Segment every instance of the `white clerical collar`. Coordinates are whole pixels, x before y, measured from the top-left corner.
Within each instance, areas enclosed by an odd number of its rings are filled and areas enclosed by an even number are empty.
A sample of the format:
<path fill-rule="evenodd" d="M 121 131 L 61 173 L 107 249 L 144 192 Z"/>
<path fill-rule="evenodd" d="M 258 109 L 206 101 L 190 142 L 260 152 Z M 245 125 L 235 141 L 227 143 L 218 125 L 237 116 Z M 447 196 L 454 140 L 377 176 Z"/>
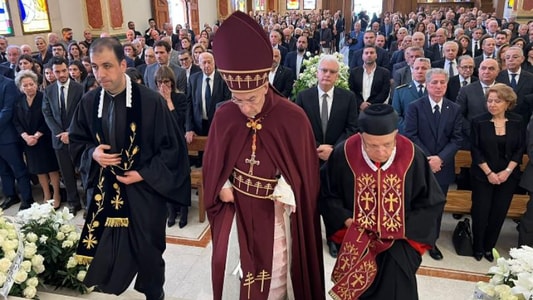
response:
<path fill-rule="evenodd" d="M 130 77 L 128 75 L 124 74 L 126 82 L 126 107 L 131 108 L 132 104 L 132 86 Z M 98 118 L 102 118 L 102 116 L 104 97 L 106 92 L 104 88 L 102 88 L 100 95 L 99 103 L 98 108 Z"/>
<path fill-rule="evenodd" d="M 379 169 L 378 168 L 375 164 L 369 157 L 364 148 L 364 143 L 361 143 L 361 146 L 363 157 L 368 166 L 375 172 Z M 381 169 L 385 171 L 390 167 L 394 160 L 396 152 L 396 145 L 393 149 L 389 158 L 385 163 L 380 166 Z"/>

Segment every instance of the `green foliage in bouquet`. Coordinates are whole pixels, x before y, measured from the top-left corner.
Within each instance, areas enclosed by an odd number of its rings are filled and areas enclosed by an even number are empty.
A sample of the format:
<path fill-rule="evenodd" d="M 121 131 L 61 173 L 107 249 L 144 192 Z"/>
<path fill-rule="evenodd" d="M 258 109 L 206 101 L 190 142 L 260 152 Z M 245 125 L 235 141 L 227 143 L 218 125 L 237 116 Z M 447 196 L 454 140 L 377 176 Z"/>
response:
<path fill-rule="evenodd" d="M 306 67 L 303 72 L 299 74 L 298 79 L 295 81 L 292 92 L 292 99 L 296 101 L 297 94 L 301 91 L 312 87 L 317 85 L 317 78 L 318 64 L 320 60 L 324 55 L 310 57 L 309 59 L 304 60 L 302 64 Z M 339 77 L 336 82 L 334 86 L 349 90 L 349 85 L 348 81 L 349 77 L 349 68 L 343 61 L 343 55 L 339 53 L 334 53 L 333 56 L 335 56 L 340 65 L 339 74 L 338 72 Z M 310 56 L 310 52 L 306 55 Z"/>
<path fill-rule="evenodd" d="M 73 217 L 65 207 L 62 211 L 55 211 L 51 203 L 46 203 L 41 205 L 34 203 L 29 209 L 21 211 L 17 214 L 18 219 L 21 224 L 20 230 L 25 235 L 26 239 L 36 245 L 36 252 L 44 257 L 44 264 L 45 270 L 40 276 L 44 284 L 55 286 L 57 288 L 67 288 L 75 290 L 83 294 L 89 292 L 88 288 L 82 283 L 87 269 L 86 265 L 78 264 L 74 256 L 80 236 L 74 225 L 69 222 Z"/>

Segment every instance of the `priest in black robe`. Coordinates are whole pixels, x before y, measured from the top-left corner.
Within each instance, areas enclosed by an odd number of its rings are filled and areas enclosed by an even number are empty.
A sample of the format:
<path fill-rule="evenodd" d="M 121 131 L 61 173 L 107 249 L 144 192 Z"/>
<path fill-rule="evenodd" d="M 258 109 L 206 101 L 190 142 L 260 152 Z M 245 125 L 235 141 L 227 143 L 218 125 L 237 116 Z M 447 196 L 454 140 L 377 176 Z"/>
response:
<path fill-rule="evenodd" d="M 69 130 L 70 152 L 80 170 L 84 187 L 90 191 L 92 197 L 77 251 L 77 261 L 91 263 L 84 281 L 87 286 L 96 286 L 105 293 L 119 294 L 126 290 L 136 274 L 135 289 L 146 295 L 146 299 L 164 299 L 164 287 L 165 263 L 162 256 L 166 246 L 165 238 L 166 202 L 181 198 L 179 194 L 190 193 L 190 184 L 186 145 L 183 132 L 176 125 L 162 97 L 157 93 L 132 81 L 125 73 L 126 64 L 122 47 L 114 38 L 100 38 L 91 45 L 90 52 L 94 75 L 102 87 L 85 94 L 77 109 Z"/>
<path fill-rule="evenodd" d="M 397 133 L 398 116 L 389 104 L 373 104 L 360 114 L 358 122 L 361 132 L 349 138 L 343 143 L 336 146 L 331 156 L 322 169 L 321 180 L 321 198 L 320 208 L 326 226 L 336 229 L 332 239 L 341 245 L 332 275 L 334 286 L 329 292 L 334 299 L 356 299 L 391 300 L 418 299 L 416 279 L 416 272 L 421 262 L 421 255 L 433 245 L 438 235 L 439 221 L 445 203 L 445 199 L 427 161 L 426 155 L 407 138 Z"/>

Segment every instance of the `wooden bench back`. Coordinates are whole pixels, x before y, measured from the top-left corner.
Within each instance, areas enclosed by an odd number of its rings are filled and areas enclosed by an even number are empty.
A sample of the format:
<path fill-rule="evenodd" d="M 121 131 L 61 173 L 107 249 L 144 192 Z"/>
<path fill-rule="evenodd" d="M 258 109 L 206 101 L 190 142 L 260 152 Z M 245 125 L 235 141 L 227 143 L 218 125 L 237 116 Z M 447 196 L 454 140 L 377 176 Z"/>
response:
<path fill-rule="evenodd" d="M 198 152 L 204 151 L 205 149 L 206 144 L 207 140 L 207 136 L 195 136 L 193 140 L 190 144 L 187 144 L 187 148 L 190 156 L 198 156 Z"/>
<path fill-rule="evenodd" d="M 465 168 L 470 168 L 472 163 L 470 151 L 466 150 L 460 150 L 456 153 L 455 160 L 455 173 L 458 174 L 460 173 L 460 168 L 464 167 Z M 529 158 L 528 155 L 524 154 L 523 156 L 522 163 L 520 167 L 523 172 L 525 168 L 529 162 Z"/>

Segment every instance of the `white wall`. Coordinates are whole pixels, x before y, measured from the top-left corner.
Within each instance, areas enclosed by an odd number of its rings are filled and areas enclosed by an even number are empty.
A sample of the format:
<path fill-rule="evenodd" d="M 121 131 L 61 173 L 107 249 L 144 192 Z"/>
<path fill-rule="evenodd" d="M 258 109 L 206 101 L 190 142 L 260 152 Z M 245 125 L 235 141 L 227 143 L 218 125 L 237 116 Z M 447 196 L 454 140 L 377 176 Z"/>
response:
<path fill-rule="evenodd" d="M 203 30 L 203 26 L 206 22 L 212 26 L 217 20 L 217 2 L 216 2 L 212 0 L 199 0 L 198 3 L 199 19 L 199 23 L 200 31 Z M 226 0 L 218 0 L 221 1 L 228 1 Z"/>

